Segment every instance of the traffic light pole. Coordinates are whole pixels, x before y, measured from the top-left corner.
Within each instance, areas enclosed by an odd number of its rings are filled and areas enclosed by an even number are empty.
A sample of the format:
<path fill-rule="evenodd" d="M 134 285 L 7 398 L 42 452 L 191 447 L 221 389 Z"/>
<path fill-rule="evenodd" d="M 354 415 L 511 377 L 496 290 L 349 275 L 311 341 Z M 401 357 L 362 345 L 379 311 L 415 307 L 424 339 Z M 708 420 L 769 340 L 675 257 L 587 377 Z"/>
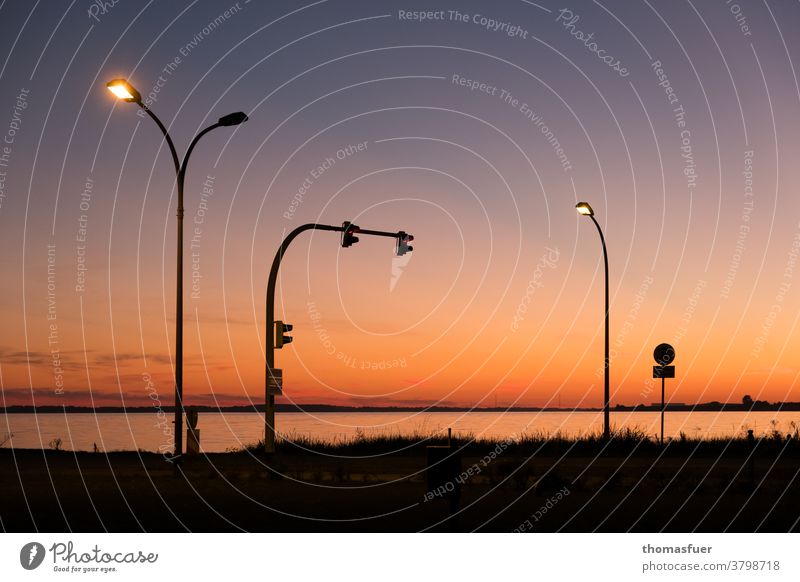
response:
<path fill-rule="evenodd" d="M 266 364 L 265 387 L 266 402 L 265 413 L 265 453 L 275 453 L 275 394 L 270 393 L 269 384 L 275 385 L 280 381 L 274 372 L 275 366 L 275 308 L 274 304 L 276 283 L 281 260 L 292 241 L 300 234 L 309 230 L 317 230 L 339 232 L 345 232 L 346 226 L 336 226 L 313 223 L 309 223 L 298 227 L 289 233 L 281 244 L 274 258 L 269 275 L 266 299 Z M 406 233 L 368 230 L 364 230 L 356 228 L 358 234 L 388 237 L 398 239 Z"/>

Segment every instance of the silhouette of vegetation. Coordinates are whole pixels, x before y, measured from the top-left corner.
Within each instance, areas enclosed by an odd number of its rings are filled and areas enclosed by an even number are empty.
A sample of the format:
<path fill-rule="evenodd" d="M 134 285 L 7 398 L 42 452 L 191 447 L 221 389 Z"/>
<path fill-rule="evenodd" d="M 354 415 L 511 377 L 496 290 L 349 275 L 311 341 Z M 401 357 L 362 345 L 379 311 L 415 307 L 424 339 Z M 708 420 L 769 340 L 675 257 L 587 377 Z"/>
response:
<path fill-rule="evenodd" d="M 751 454 L 752 446 L 747 439 L 747 427 L 743 427 L 739 437 L 706 437 L 690 436 L 682 432 L 675 438 L 667 438 L 662 449 L 657 434 L 650 434 L 641 427 L 627 427 L 612 431 L 612 438 L 606 442 L 600 429 L 577 436 L 568 436 L 558 431 L 554 433 L 539 431 L 526 432 L 509 439 L 478 437 L 471 432 L 452 436 L 450 445 L 461 450 L 467 455 L 484 455 L 505 440 L 508 444 L 503 455 L 616 456 L 620 455 L 709 456 L 729 455 L 738 456 Z M 444 446 L 448 444 L 447 431 L 429 431 L 419 428 L 409 435 L 396 432 L 367 432 L 361 429 L 351 436 L 344 435 L 329 439 L 294 433 L 279 435 L 276 442 L 276 451 L 283 455 L 296 455 L 310 452 L 342 456 L 424 454 L 427 446 Z M 769 429 L 756 437 L 759 454 L 791 454 L 800 456 L 800 423 L 791 421 L 787 430 L 781 430 L 780 422 L 772 421 Z M 260 454 L 263 449 L 263 440 L 238 449 L 228 449 L 232 453 Z"/>

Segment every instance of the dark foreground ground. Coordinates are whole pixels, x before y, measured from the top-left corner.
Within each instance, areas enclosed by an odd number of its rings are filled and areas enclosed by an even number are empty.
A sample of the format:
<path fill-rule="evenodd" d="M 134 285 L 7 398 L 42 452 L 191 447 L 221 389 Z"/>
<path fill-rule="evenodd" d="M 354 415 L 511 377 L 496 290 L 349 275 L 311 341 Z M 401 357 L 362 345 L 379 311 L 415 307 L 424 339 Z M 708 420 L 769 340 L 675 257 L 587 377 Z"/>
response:
<path fill-rule="evenodd" d="M 77 453 L 56 451 L 0 450 L 0 527 L 6 531 L 312 531 L 517 531 L 696 531 L 777 532 L 798 531 L 800 455 L 782 446 L 754 454 L 745 446 L 710 451 L 633 451 L 596 452 L 551 450 L 537 453 L 509 448 L 482 465 L 491 448 L 466 450 L 460 468 L 474 471 L 462 488 L 457 518 L 448 520 L 450 501 L 429 494 L 425 477 L 426 449 L 418 447 L 405 452 L 349 459 L 324 453 L 297 452 L 279 453 L 269 460 L 247 453 L 209 454 L 187 460 L 178 472 L 159 455 L 143 453 Z"/>

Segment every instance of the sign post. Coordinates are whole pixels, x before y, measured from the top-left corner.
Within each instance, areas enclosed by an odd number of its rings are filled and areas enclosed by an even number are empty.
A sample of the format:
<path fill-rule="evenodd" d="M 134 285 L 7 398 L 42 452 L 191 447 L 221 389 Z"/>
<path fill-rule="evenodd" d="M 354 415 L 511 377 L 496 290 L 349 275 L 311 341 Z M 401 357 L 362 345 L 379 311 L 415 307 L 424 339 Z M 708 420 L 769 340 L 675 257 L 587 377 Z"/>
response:
<path fill-rule="evenodd" d="M 675 378 L 675 367 L 670 365 L 675 357 L 675 350 L 669 343 L 661 343 L 655 348 L 653 356 L 657 364 L 653 368 L 653 378 L 661 378 L 661 441 L 662 448 L 664 443 L 664 426 L 665 404 L 665 378 Z"/>

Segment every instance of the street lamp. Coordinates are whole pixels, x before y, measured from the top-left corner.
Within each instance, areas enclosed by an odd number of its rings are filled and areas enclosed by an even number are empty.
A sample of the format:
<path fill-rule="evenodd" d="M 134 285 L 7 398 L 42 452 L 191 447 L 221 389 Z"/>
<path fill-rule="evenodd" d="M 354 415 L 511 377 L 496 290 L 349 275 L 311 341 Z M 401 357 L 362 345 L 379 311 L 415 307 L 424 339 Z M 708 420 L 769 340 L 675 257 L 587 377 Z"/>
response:
<path fill-rule="evenodd" d="M 115 79 L 107 83 L 107 88 L 118 98 L 127 102 L 141 103 L 141 96 L 137 90 L 124 79 Z"/>
<path fill-rule="evenodd" d="M 604 439 L 608 440 L 610 437 L 610 401 L 609 376 L 610 370 L 609 347 L 609 289 L 608 258 L 605 240 L 602 229 L 595 218 L 592 207 L 587 202 L 580 202 L 575 206 L 579 214 L 590 217 L 597 229 L 600 237 L 603 252 L 605 272 L 605 340 L 604 383 Z"/>
<path fill-rule="evenodd" d="M 292 337 L 283 334 L 292 330 L 292 326 L 281 321 L 275 321 L 275 290 L 280 263 L 291 242 L 301 233 L 310 230 L 341 232 L 341 247 L 349 247 L 359 241 L 358 235 L 390 237 L 396 239 L 396 254 L 400 256 L 413 251 L 413 247 L 408 244 L 415 238 L 403 231 L 391 232 L 362 229 L 348 220 L 339 226 L 310 223 L 299 226 L 289 233 L 282 242 L 274 258 L 269 274 L 266 298 L 266 368 L 265 389 L 266 395 L 265 418 L 265 453 L 275 453 L 275 396 L 282 394 L 283 379 L 281 370 L 275 368 L 275 349 L 279 349 L 292 341 Z"/>
<path fill-rule="evenodd" d="M 183 447 L 182 423 L 183 419 L 183 229 L 184 207 L 183 200 L 185 175 L 189 157 L 200 138 L 217 127 L 238 125 L 248 120 L 248 116 L 242 112 L 231 113 L 219 119 L 218 122 L 204 129 L 193 138 L 181 162 L 173 142 L 166 128 L 160 120 L 142 101 L 140 93 L 125 79 L 115 79 L 107 83 L 107 88 L 120 100 L 137 104 L 150 116 L 162 132 L 170 150 L 176 174 L 178 196 L 177 211 L 178 226 L 177 231 L 177 278 L 176 301 L 176 348 L 175 371 L 175 427 L 173 460 L 178 460 L 182 453 Z"/>

